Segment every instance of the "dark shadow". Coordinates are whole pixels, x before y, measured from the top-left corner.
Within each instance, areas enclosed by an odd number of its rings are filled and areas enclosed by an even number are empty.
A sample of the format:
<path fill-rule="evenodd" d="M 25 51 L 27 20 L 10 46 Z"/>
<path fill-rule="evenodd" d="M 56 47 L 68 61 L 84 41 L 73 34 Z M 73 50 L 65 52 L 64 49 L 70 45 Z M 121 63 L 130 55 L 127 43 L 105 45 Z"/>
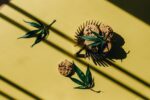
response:
<path fill-rule="evenodd" d="M 113 46 L 110 52 L 107 56 L 108 58 L 110 58 L 105 60 L 105 62 L 106 62 L 113 67 L 118 70 L 122 72 L 131 77 L 137 81 L 141 83 L 149 88 L 150 88 L 150 84 L 138 77 L 130 72 L 126 70 L 121 67 L 120 67 L 116 64 L 111 61 L 111 60 L 108 59 L 119 59 L 121 60 L 126 58 L 128 53 L 130 52 L 126 52 L 122 47 L 125 43 L 124 39 L 123 38 L 123 37 L 116 33 L 114 33 L 114 35 L 112 39 L 112 44 Z"/>
<path fill-rule="evenodd" d="M 129 0 L 131 1 L 123 0 L 106 0 L 109 2 L 115 5 L 129 13 L 141 20 L 148 24 L 150 24 L 150 12 L 149 14 L 150 6 L 150 0 Z"/>
<path fill-rule="evenodd" d="M 18 100 L 13 97 L 0 90 L 0 95 L 1 95 L 6 98 L 8 99 L 6 100 Z"/>
<path fill-rule="evenodd" d="M 108 63 L 104 60 L 107 59 L 108 59 L 112 61 L 117 60 L 118 60 L 118 59 L 122 61 L 122 60 L 126 58 L 128 53 L 126 53 L 124 49 L 122 47 L 125 43 L 124 39 L 120 35 L 115 32 L 113 32 L 113 36 L 111 40 L 112 46 L 111 50 L 107 53 L 103 53 L 102 48 L 97 46 L 97 51 L 95 52 L 91 49 L 89 49 L 85 46 L 81 48 L 77 53 L 76 51 L 76 57 L 83 58 L 89 58 L 89 59 L 91 58 L 95 65 L 104 66 L 102 67 L 108 66 L 111 64 L 109 63 Z M 85 53 L 82 53 L 82 51 L 85 51 Z"/>
<path fill-rule="evenodd" d="M 6 83 L 15 88 L 27 95 L 35 99 L 36 100 L 43 100 L 41 98 L 36 95 L 32 93 L 20 86 L 13 82 L 1 75 L 0 76 L 0 80 L 1 80 Z"/>
<path fill-rule="evenodd" d="M 10 2 L 10 0 L 0 0 L 0 6 L 1 6 Z"/>
<path fill-rule="evenodd" d="M 89 66 L 87 65 L 91 66 L 89 67 L 98 74 L 108 79 L 119 86 L 128 91 L 131 93 L 133 93 L 133 94 L 142 98 L 145 100 L 149 100 L 149 98 L 144 95 L 140 93 L 128 86 L 114 78 L 103 72 L 94 67 L 95 66 L 91 65 L 88 65 L 90 64 L 83 61 L 82 60 L 75 57 L 75 56 L 64 49 L 60 47 L 56 44 L 52 43 L 52 42 L 47 40 L 43 40 L 44 43 L 51 47 L 52 47 L 58 51 L 61 52 L 71 58 L 86 66 Z M 18 29 L 21 25 L 21 29 L 26 32 L 31 30 L 27 29 L 26 31 L 26 28 L 20 24 L 14 21 L 8 17 L 2 14 L 0 14 L 0 18 L 1 17 L 5 20 L 18 27 Z M 8 19 L 12 21 L 10 21 L 6 20 Z"/>
<path fill-rule="evenodd" d="M 114 32 L 114 34 L 112 38 L 112 48 L 108 54 L 107 53 L 107 58 L 111 59 L 115 59 L 119 60 L 117 59 L 121 60 L 125 59 L 127 57 L 127 53 L 125 51 L 122 47 L 125 43 L 125 41 L 122 36 L 121 36 L 118 34 Z"/>

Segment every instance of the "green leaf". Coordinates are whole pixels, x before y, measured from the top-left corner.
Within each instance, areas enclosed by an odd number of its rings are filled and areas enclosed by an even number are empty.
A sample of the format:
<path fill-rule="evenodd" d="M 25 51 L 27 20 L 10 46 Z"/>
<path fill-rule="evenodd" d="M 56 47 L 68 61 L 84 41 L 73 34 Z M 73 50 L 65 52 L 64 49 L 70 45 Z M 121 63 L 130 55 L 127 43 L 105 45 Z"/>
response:
<path fill-rule="evenodd" d="M 42 41 L 42 34 L 39 34 L 36 39 L 34 43 L 31 47 L 32 47 L 41 41 Z"/>
<path fill-rule="evenodd" d="M 44 30 L 40 33 L 45 35 L 42 35 L 42 38 L 46 38 L 49 34 L 49 30 L 45 29 L 42 29 Z"/>
<path fill-rule="evenodd" d="M 77 84 L 80 85 L 84 86 L 84 83 L 79 80 L 75 78 L 70 77 L 71 80 Z"/>
<path fill-rule="evenodd" d="M 76 72 L 78 76 L 82 81 L 83 82 L 86 84 L 87 84 L 86 79 L 86 77 L 82 71 L 74 64 L 74 68 L 73 66 L 75 72 Z"/>
<path fill-rule="evenodd" d="M 94 77 L 91 82 L 90 86 L 92 89 L 95 85 L 94 80 Z"/>
<path fill-rule="evenodd" d="M 44 40 L 49 33 L 49 30 L 43 29 L 42 30 L 39 30 L 38 34 L 37 32 L 37 38 L 33 45 L 30 47 L 32 47 L 43 40 L 43 38 Z"/>
<path fill-rule="evenodd" d="M 106 42 L 104 41 L 102 41 L 101 46 L 101 48 L 103 48 Z"/>
<path fill-rule="evenodd" d="M 95 42 L 90 44 L 87 46 L 92 46 L 93 47 L 97 46 L 101 44 L 101 42 Z"/>
<path fill-rule="evenodd" d="M 28 38 L 35 37 L 37 32 L 40 30 L 32 30 L 34 31 L 30 31 L 23 36 L 18 38 L 18 39 L 23 38 Z"/>
<path fill-rule="evenodd" d="M 98 39 L 94 42 L 103 42 L 104 41 L 103 38 L 96 38 Z"/>
<path fill-rule="evenodd" d="M 98 37 L 102 37 L 97 33 L 92 31 L 93 34 Z"/>
<path fill-rule="evenodd" d="M 98 39 L 97 38 L 92 36 L 80 36 L 82 39 L 90 41 L 94 41 Z"/>
<path fill-rule="evenodd" d="M 23 21 L 25 22 L 32 26 L 37 28 L 41 28 L 43 26 L 40 24 L 35 22 L 31 22 Z"/>
<path fill-rule="evenodd" d="M 87 67 L 86 76 L 87 81 L 91 86 L 93 79 L 92 81 L 92 76 L 89 66 Z"/>
<path fill-rule="evenodd" d="M 77 89 L 88 89 L 88 87 L 86 86 L 80 86 L 76 87 L 73 88 Z"/>

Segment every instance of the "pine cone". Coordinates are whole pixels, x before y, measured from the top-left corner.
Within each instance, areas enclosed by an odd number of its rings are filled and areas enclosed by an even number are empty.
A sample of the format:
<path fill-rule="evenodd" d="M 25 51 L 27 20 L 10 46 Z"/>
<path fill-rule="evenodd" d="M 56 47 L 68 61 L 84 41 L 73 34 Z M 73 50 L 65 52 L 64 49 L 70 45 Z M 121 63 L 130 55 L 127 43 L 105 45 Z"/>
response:
<path fill-rule="evenodd" d="M 69 77 L 73 75 L 75 73 L 73 69 L 73 63 L 72 63 L 67 60 L 63 61 L 59 64 L 59 65 L 58 69 L 61 75 L 66 76 L 64 77 Z"/>

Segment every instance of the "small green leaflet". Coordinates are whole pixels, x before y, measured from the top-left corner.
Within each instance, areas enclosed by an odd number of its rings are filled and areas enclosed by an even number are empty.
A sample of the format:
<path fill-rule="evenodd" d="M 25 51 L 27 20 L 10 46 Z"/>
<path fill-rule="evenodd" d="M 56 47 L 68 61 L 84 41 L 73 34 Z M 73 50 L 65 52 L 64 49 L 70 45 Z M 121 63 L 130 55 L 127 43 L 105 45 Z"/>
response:
<path fill-rule="evenodd" d="M 86 81 L 86 77 L 82 71 L 74 64 L 74 68 L 73 66 L 74 70 L 82 81 L 83 82 L 86 84 L 87 82 Z"/>
<path fill-rule="evenodd" d="M 71 77 L 70 78 L 72 81 L 79 85 L 80 86 L 75 87 L 75 89 L 92 89 L 94 86 L 94 78 L 93 80 L 92 76 L 89 66 L 87 67 L 86 74 L 84 74 L 74 63 L 74 67 L 73 67 L 79 79 Z"/>
<path fill-rule="evenodd" d="M 85 84 L 79 80 L 75 78 L 71 77 L 70 78 L 71 80 L 77 84 L 80 85 L 84 86 Z"/>
<path fill-rule="evenodd" d="M 100 35 L 97 33 L 92 31 L 92 35 L 93 34 L 98 37 L 101 38 L 102 38 L 104 37 Z"/>
<path fill-rule="evenodd" d="M 80 38 L 88 41 L 94 41 L 94 43 L 92 43 L 87 46 L 92 46 L 92 47 L 99 46 L 102 48 L 104 45 L 105 43 L 104 37 L 99 34 L 95 32 L 92 32 L 95 36 L 80 36 Z M 96 36 L 96 37 L 95 37 Z"/>
<path fill-rule="evenodd" d="M 32 26 L 36 28 L 40 28 L 44 26 L 40 23 L 33 22 L 23 21 L 25 22 Z"/>
<path fill-rule="evenodd" d="M 92 46 L 93 47 L 97 46 L 101 44 L 100 42 L 95 42 L 90 44 L 87 46 Z"/>
<path fill-rule="evenodd" d="M 96 41 L 98 39 L 96 37 L 90 36 L 78 36 L 81 38 L 85 40 L 92 41 Z"/>
<path fill-rule="evenodd" d="M 87 67 L 86 76 L 87 82 L 91 85 L 93 82 L 92 76 L 89 66 Z"/>
<path fill-rule="evenodd" d="M 39 32 L 39 30 L 32 30 L 34 31 L 30 31 L 23 36 L 22 36 L 17 39 L 24 38 L 28 38 L 35 37 L 37 32 Z"/>
<path fill-rule="evenodd" d="M 73 87 L 76 89 L 88 89 L 87 86 L 79 86 L 77 87 Z"/>

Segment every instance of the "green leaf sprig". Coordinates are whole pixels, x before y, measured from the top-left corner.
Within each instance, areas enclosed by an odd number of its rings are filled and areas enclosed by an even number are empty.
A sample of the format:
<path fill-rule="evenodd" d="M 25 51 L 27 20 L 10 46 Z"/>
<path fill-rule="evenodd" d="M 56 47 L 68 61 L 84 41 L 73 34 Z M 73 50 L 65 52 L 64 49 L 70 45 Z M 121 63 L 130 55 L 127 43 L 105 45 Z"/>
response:
<path fill-rule="evenodd" d="M 95 41 L 87 46 L 95 47 L 99 47 L 103 48 L 106 43 L 106 39 L 105 41 L 104 36 L 101 36 L 101 35 L 97 33 L 92 31 L 92 34 L 96 35 L 94 36 L 79 36 L 81 39 L 89 41 Z M 96 37 L 95 38 L 95 36 L 96 36 Z"/>
<path fill-rule="evenodd" d="M 32 47 L 43 40 L 44 39 L 48 36 L 50 32 L 49 31 L 49 30 L 52 25 L 52 24 L 56 22 L 56 20 L 52 20 L 54 21 L 48 25 L 44 25 L 43 23 L 39 22 L 31 22 L 23 21 L 30 25 L 36 28 L 37 29 L 28 32 L 24 35 L 18 38 L 18 39 L 23 38 L 29 38 L 36 37 L 36 38 L 35 42 L 30 46 Z"/>
<path fill-rule="evenodd" d="M 89 89 L 97 93 L 100 93 L 102 91 L 97 91 L 93 89 L 94 85 L 95 85 L 94 81 L 94 77 L 93 79 L 92 76 L 89 66 L 87 67 L 86 74 L 85 74 L 74 64 L 73 63 L 73 68 L 75 72 L 79 78 L 80 79 L 74 78 L 71 76 L 70 79 L 74 82 L 80 86 L 74 88 L 77 89 Z"/>

